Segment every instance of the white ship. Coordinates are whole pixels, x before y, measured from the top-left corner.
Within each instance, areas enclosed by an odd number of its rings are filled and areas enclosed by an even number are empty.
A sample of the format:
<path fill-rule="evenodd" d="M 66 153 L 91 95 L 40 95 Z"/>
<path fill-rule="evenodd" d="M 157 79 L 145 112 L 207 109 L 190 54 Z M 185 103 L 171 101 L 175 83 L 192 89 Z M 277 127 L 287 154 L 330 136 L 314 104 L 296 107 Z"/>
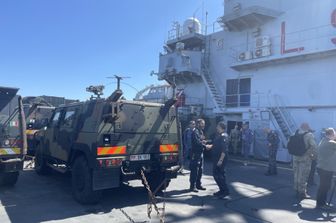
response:
<path fill-rule="evenodd" d="M 279 131 L 284 147 L 289 137 L 298 127 L 303 122 L 308 122 L 315 131 L 316 140 L 319 140 L 324 128 L 336 125 L 336 0 L 225 0 L 224 7 L 224 13 L 213 26 L 220 25 L 221 29 L 217 31 L 209 27 L 203 28 L 196 18 L 187 19 L 182 26 L 175 22 L 174 29 L 169 32 L 168 39 L 165 44 L 165 52 L 160 55 L 158 79 L 176 83 L 178 89 L 182 89 L 185 95 L 185 102 L 180 109 L 182 115 L 187 115 L 191 111 L 201 111 L 202 115 L 208 117 L 220 117 L 227 122 L 229 129 L 236 123 L 249 122 L 250 128 L 256 131 L 268 126 Z M 279 150 L 278 160 L 289 161 L 290 157 L 285 148 Z"/>

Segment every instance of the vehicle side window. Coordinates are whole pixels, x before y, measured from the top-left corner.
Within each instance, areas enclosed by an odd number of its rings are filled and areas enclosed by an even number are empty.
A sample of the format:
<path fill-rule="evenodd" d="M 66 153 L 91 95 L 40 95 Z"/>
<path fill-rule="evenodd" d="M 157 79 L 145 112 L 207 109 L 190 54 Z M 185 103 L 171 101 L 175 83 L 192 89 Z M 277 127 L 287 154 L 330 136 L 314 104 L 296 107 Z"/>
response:
<path fill-rule="evenodd" d="M 73 124 L 75 120 L 76 115 L 76 111 L 74 110 L 70 110 L 66 111 L 63 123 L 63 127 L 70 128 L 74 127 L 73 126 Z"/>
<path fill-rule="evenodd" d="M 59 122 L 59 120 L 61 116 L 60 117 L 61 112 L 59 111 L 57 111 L 54 115 L 51 122 L 50 126 L 53 127 L 57 126 L 57 125 Z"/>

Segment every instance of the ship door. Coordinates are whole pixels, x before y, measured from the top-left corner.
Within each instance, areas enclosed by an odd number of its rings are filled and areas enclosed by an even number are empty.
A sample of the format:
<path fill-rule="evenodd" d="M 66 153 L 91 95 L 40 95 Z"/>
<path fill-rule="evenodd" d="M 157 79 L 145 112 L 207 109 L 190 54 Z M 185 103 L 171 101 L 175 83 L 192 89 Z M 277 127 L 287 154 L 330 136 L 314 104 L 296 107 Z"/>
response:
<path fill-rule="evenodd" d="M 230 134 L 231 130 L 234 129 L 235 125 L 237 124 L 240 130 L 242 127 L 242 122 L 240 121 L 228 121 L 227 124 L 227 133 Z"/>

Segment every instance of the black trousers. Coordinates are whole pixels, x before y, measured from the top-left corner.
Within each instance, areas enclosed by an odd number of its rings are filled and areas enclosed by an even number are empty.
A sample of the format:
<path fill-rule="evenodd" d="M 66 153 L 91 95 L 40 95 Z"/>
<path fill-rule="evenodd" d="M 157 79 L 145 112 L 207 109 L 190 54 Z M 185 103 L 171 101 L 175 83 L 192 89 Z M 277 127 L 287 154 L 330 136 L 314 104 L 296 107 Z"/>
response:
<path fill-rule="evenodd" d="M 200 186 L 201 186 L 201 180 L 203 169 L 203 153 L 193 153 L 191 154 L 190 167 L 190 187 L 195 187 L 195 182 L 197 187 Z"/>
<path fill-rule="evenodd" d="M 276 159 L 277 153 L 277 148 L 269 148 L 269 160 L 268 173 L 273 174 L 277 174 L 277 163 Z"/>
<path fill-rule="evenodd" d="M 316 169 L 317 163 L 316 159 L 314 160 L 312 160 L 311 168 L 308 180 L 308 184 L 313 184 L 315 182 L 314 179 Z"/>
<path fill-rule="evenodd" d="M 213 175 L 214 179 L 217 184 L 219 188 L 220 192 L 225 193 L 229 193 L 229 190 L 226 181 L 226 174 L 225 167 L 227 163 L 227 156 L 225 156 L 224 160 L 221 166 L 217 166 L 217 164 L 215 161 L 213 164 Z"/>
<path fill-rule="evenodd" d="M 328 171 L 318 168 L 319 178 L 320 176 L 320 182 L 317 194 L 316 205 L 319 206 L 325 205 L 326 203 L 328 191 L 330 190 L 333 173 L 332 171 Z"/>

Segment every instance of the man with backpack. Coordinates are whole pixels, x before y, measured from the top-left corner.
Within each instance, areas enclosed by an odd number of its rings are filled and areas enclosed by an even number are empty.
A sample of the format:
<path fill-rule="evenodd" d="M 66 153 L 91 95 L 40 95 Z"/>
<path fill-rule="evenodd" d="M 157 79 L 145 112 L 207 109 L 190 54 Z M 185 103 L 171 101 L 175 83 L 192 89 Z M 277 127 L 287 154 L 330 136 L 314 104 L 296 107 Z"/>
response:
<path fill-rule="evenodd" d="M 317 151 L 316 150 L 316 144 L 315 140 L 308 123 L 302 123 L 300 127 L 301 128 L 296 131 L 295 135 L 290 137 L 287 147 L 289 151 L 289 153 L 293 155 L 293 161 L 294 183 L 294 188 L 296 192 L 296 195 L 299 200 L 302 200 L 309 197 L 307 194 L 307 182 L 310 171 L 311 164 L 312 160 L 316 155 Z"/>

